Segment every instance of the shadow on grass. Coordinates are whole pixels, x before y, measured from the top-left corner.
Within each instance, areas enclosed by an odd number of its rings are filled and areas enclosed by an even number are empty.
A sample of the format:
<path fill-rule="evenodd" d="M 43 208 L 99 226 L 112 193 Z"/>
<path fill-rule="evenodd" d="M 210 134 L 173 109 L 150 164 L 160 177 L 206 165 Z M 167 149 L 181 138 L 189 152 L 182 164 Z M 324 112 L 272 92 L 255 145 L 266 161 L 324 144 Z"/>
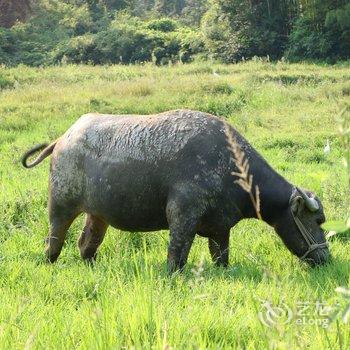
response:
<path fill-rule="evenodd" d="M 157 271 L 160 278 L 167 278 L 172 279 L 181 276 L 184 281 L 189 282 L 201 278 L 206 281 L 211 280 L 214 282 L 221 280 L 247 282 L 257 284 L 261 283 L 265 278 L 270 279 L 280 280 L 280 276 L 263 266 L 255 265 L 249 261 L 245 262 L 240 262 L 234 263 L 226 268 L 221 267 L 217 267 L 208 261 L 205 261 L 201 267 L 203 270 L 198 274 L 199 269 L 197 264 L 188 263 L 182 273 L 177 272 L 171 277 L 167 271 L 166 263 L 160 263 L 156 264 L 152 267 L 153 271 Z M 348 277 L 350 273 L 350 266 L 347 260 L 341 259 L 337 257 L 333 257 L 329 263 L 323 266 L 312 268 L 306 265 L 304 269 L 298 269 L 290 275 L 291 280 L 293 279 L 296 285 L 301 287 L 306 285 L 312 288 L 319 289 L 332 288 L 338 286 L 343 286 L 348 284 Z"/>
<path fill-rule="evenodd" d="M 264 266 L 259 264 L 255 264 L 249 260 L 245 261 L 234 262 L 226 268 L 215 266 L 210 260 L 204 260 L 201 264 L 190 262 L 186 265 L 183 271 L 170 275 L 168 272 L 166 261 L 146 261 L 142 255 L 129 259 L 123 258 L 115 268 L 118 272 L 124 275 L 125 280 L 132 279 L 139 276 L 143 279 L 151 279 L 176 280 L 178 276 L 186 283 L 197 279 L 210 280 L 216 282 L 221 280 L 232 281 L 239 281 L 257 284 L 261 283 L 265 278 L 270 279 L 280 279 L 277 273 L 270 270 L 268 266 Z M 327 264 L 323 266 L 312 268 L 305 265 L 303 269 L 296 268 L 289 277 L 294 280 L 296 284 L 303 285 L 307 285 L 316 289 L 337 286 L 343 286 L 348 284 L 348 277 L 350 274 L 350 266 L 348 261 L 337 257 L 332 257 L 331 261 Z M 94 270 L 104 270 L 107 265 L 113 264 L 113 259 L 107 256 L 98 256 L 96 262 L 92 264 L 84 263 L 79 256 L 78 253 L 60 257 L 58 262 L 52 264 L 48 263 L 43 252 L 28 252 L 25 258 L 34 262 L 37 266 L 44 265 L 56 267 L 61 270 L 62 266 L 80 265 L 84 265 Z M 174 287 L 178 284 L 174 283 Z"/>
<path fill-rule="evenodd" d="M 211 261 L 204 261 L 202 266 L 191 262 L 187 264 L 182 272 L 176 272 L 171 275 L 168 271 L 166 262 L 162 263 L 155 263 L 151 268 L 155 271 L 160 278 L 176 279 L 179 275 L 185 281 L 187 282 L 198 279 L 209 280 L 232 280 L 248 281 L 258 283 L 263 279 L 264 274 L 264 270 L 248 262 L 244 262 L 234 263 L 227 267 L 227 268 L 215 266 Z"/>
<path fill-rule="evenodd" d="M 308 274 L 305 277 L 305 282 L 316 287 L 321 287 L 325 286 L 330 283 L 338 286 L 347 285 L 350 272 L 350 268 L 349 261 L 332 256 L 330 262 L 325 265 L 313 268 L 309 268 Z"/>

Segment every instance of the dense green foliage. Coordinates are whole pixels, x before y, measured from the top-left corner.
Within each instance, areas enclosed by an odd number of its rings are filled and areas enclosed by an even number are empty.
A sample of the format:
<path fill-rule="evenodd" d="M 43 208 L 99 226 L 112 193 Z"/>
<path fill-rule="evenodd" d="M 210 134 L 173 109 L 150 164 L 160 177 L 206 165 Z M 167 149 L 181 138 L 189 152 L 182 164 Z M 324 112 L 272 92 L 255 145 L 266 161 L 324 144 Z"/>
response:
<path fill-rule="evenodd" d="M 151 61 L 157 64 L 165 64 L 176 61 L 189 62 L 197 56 L 203 58 L 214 57 L 226 62 L 233 62 L 247 59 L 257 56 L 275 60 L 284 56 L 291 60 L 301 60 L 305 59 L 333 61 L 350 58 L 350 0 L 178 0 L 14 0 L 10 2 L 6 0 L 0 0 L 0 63 L 11 65 L 22 63 L 33 66 L 48 65 L 62 63 L 130 63 Z"/>
<path fill-rule="evenodd" d="M 282 1 L 253 1 L 251 2 L 243 0 L 214 0 L 213 5 L 204 20 L 203 25 L 207 35 L 209 49 L 211 49 L 215 55 L 227 62 L 237 61 L 243 58 L 250 58 L 254 56 L 269 56 L 274 59 L 281 57 L 286 47 L 286 39 L 289 33 L 291 24 L 290 22 L 293 15 L 293 10 Z"/>
<path fill-rule="evenodd" d="M 108 29 L 101 31 L 96 34 L 88 34 L 74 37 L 65 42 L 59 44 L 52 58 L 53 62 L 61 62 L 63 61 L 77 63 L 83 62 L 100 63 L 130 63 L 152 61 L 157 64 L 164 64 L 177 61 L 188 62 L 193 54 L 199 53 L 203 47 L 202 41 L 198 35 L 190 29 L 181 27 L 174 20 L 166 19 L 162 19 L 145 22 L 127 15 L 123 15 L 116 18 L 110 25 Z"/>
<path fill-rule="evenodd" d="M 22 66 L 15 68 L 0 68 L 0 349 L 171 349 L 346 349 L 350 347 L 349 325 L 344 325 L 339 314 L 327 329 L 311 324 L 298 325 L 295 320 L 268 328 L 259 321 L 258 312 L 263 311 L 262 300 L 269 300 L 275 304 L 285 302 L 296 314 L 299 302 L 310 303 L 307 320 L 313 320 L 316 301 L 332 306 L 339 302 L 342 310 L 345 305 L 334 290 L 338 286 L 350 286 L 349 239 L 334 236 L 331 245 L 333 258 L 330 264 L 322 268 L 310 269 L 289 253 L 271 227 L 255 220 L 243 221 L 232 230 L 230 245 L 230 267 L 226 270 L 214 267 L 210 259 L 206 239 L 196 237 L 185 272 L 169 278 L 166 271 L 168 232 L 144 233 L 128 233 L 109 228 L 95 267 L 89 267 L 80 260 L 76 242 L 83 226 L 81 216 L 71 227 L 62 254 L 55 265 L 47 265 L 43 252 L 43 240 L 48 230 L 47 201 L 49 160 L 30 170 L 22 168 L 19 158 L 32 145 L 56 139 L 84 113 L 94 111 L 105 113 L 152 113 L 179 108 L 198 109 L 220 115 L 234 125 L 270 163 L 273 167 L 290 181 L 316 192 L 322 200 L 328 220 L 344 219 L 346 212 L 346 171 L 340 161 L 342 146 L 336 134 L 337 126 L 334 120 L 342 103 L 350 98 L 350 66 L 343 63 L 332 66 L 258 62 L 247 62 L 234 65 L 222 65 L 203 63 L 157 67 L 151 64 L 128 66 L 121 65 L 99 66 L 68 65 L 63 67 L 31 68 Z M 328 138 L 332 150 L 326 155 L 323 150 Z"/>
<path fill-rule="evenodd" d="M 293 58 L 298 59 L 305 57 L 313 59 L 323 59 L 330 58 L 334 59 L 341 58 L 349 58 L 350 48 L 350 2 L 342 6 L 325 11 L 323 16 L 315 21 L 312 14 L 307 15 L 297 20 L 294 29 L 291 34 L 288 55 Z"/>
<path fill-rule="evenodd" d="M 70 1 L 40 0 L 33 11 L 35 15 L 28 22 L 16 25 L 10 29 L 0 28 L 0 62 L 10 65 L 21 63 L 37 66 L 41 65 L 56 64 L 61 62 L 84 63 L 113 63 L 120 62 L 129 63 L 151 61 L 160 64 L 176 61 L 188 62 L 192 56 L 203 50 L 203 42 L 199 34 L 192 29 L 168 18 L 151 19 L 146 21 L 123 12 L 111 12 L 107 9 L 119 8 L 108 1 L 109 8 L 100 3 L 92 5 L 93 1 L 88 2 Z"/>
<path fill-rule="evenodd" d="M 212 0 L 212 6 L 203 19 L 203 27 L 207 40 L 207 47 L 216 56 L 227 62 L 235 61 L 256 56 L 268 56 L 273 59 L 279 58 L 285 55 L 292 60 L 315 59 L 321 60 L 328 59 L 345 59 L 350 57 L 350 5 L 348 0 L 310 0 L 288 1 L 273 0 L 259 1 L 235 0 Z"/>

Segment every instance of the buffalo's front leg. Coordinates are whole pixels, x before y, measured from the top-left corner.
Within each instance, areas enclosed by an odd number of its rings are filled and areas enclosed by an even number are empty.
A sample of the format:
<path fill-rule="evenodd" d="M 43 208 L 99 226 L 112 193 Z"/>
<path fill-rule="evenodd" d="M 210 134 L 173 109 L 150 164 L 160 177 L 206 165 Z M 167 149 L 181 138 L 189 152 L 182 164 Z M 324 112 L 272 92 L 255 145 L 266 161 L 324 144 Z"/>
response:
<path fill-rule="evenodd" d="M 170 239 L 168 249 L 168 258 L 167 260 L 169 273 L 178 270 L 182 270 L 187 261 L 188 255 L 196 233 L 198 224 L 200 220 L 203 210 L 195 199 L 188 194 L 193 194 L 193 188 L 191 188 L 192 191 L 185 192 L 184 187 L 180 188 L 183 192 L 178 193 L 168 202 L 166 211 L 170 232 Z"/>
<path fill-rule="evenodd" d="M 229 258 L 229 231 L 225 232 L 220 235 L 215 237 L 216 238 L 209 238 L 208 242 L 209 244 L 209 248 L 212 259 L 216 265 L 221 266 L 227 267 L 228 266 Z"/>
<path fill-rule="evenodd" d="M 182 270 L 187 261 L 188 255 L 195 236 L 195 232 L 193 227 L 185 225 L 181 227 L 175 228 L 170 228 L 170 240 L 168 250 L 168 256 L 167 260 L 169 272 L 174 272 L 177 270 Z"/>
<path fill-rule="evenodd" d="M 86 260 L 90 260 L 92 261 L 96 259 L 97 251 L 98 248 L 102 242 L 105 235 L 106 229 L 107 231 L 108 225 L 103 220 L 95 216 L 88 214 L 86 220 L 85 226 L 81 235 L 79 239 L 78 244 L 80 251 L 81 257 Z"/>

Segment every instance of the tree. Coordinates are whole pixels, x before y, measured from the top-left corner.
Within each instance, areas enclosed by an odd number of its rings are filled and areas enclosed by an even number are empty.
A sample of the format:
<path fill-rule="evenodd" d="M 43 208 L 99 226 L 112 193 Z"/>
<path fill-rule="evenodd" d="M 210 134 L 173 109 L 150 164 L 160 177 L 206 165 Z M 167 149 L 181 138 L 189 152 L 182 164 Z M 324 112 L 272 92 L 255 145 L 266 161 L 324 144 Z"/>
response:
<path fill-rule="evenodd" d="M 276 0 L 213 0 L 209 14 L 205 18 L 205 22 L 203 27 L 206 34 L 209 47 L 214 54 L 227 62 L 239 60 L 243 58 L 250 58 L 254 56 L 265 56 L 269 55 L 272 58 L 277 58 L 281 56 L 287 44 L 287 39 L 291 26 L 291 9 L 294 5 L 290 5 L 290 1 Z M 220 46 L 215 44 L 215 35 L 219 35 L 221 42 Z M 219 26 L 218 31 L 214 27 Z M 211 27 L 211 30 L 205 30 Z M 210 36 L 214 33 L 214 37 Z"/>
<path fill-rule="evenodd" d="M 350 58 L 350 5 L 348 0 L 299 0 L 299 10 L 298 17 L 294 24 L 289 40 L 288 48 L 286 52 L 288 58 L 293 60 L 308 59 L 328 59 L 332 60 Z"/>
<path fill-rule="evenodd" d="M 31 5 L 30 0 L 0 0 L 0 27 L 4 27 L 9 28 L 13 26 L 17 21 L 22 21 L 26 19 L 29 14 L 31 10 Z"/>
<path fill-rule="evenodd" d="M 105 4 L 106 8 L 109 10 L 121 10 L 127 8 L 129 4 L 129 1 L 127 0 L 102 0 L 102 3 Z"/>
<path fill-rule="evenodd" d="M 185 0 L 156 0 L 155 3 L 154 7 L 156 11 L 162 15 L 171 16 L 175 16 L 180 15 L 182 11 L 185 6 Z"/>
<path fill-rule="evenodd" d="M 181 18 L 183 23 L 187 25 L 199 27 L 202 18 L 205 13 L 208 9 L 208 1 L 206 0 L 188 0 L 185 2 L 185 6 L 182 10 L 182 14 Z"/>

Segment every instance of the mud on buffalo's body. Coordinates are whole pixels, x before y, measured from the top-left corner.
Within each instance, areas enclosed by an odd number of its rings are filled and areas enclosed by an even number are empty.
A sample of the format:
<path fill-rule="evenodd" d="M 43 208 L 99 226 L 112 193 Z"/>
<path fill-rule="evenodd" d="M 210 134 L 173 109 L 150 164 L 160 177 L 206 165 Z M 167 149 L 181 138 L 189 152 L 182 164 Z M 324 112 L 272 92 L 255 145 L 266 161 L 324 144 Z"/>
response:
<path fill-rule="evenodd" d="M 307 259 L 313 263 L 323 263 L 329 254 L 324 244 L 324 235 L 319 225 L 324 219 L 321 203 L 310 193 L 301 195 L 294 187 L 272 169 L 239 133 L 219 118 L 202 112 L 180 110 L 147 116 L 87 114 L 83 116 L 58 140 L 45 148 L 36 161 L 27 165 L 27 158 L 45 146 L 39 146 L 27 153 L 22 160 L 25 167 L 35 166 L 51 153 L 50 186 L 49 203 L 50 231 L 47 241 L 46 253 L 50 261 L 55 261 L 60 253 L 67 230 L 74 219 L 82 212 L 87 213 L 86 225 L 78 242 L 82 257 L 88 259 L 94 258 L 98 247 L 102 241 L 108 225 L 126 230 L 139 231 L 149 231 L 170 228 L 170 239 L 168 253 L 168 262 L 170 269 L 181 268 L 185 263 L 193 240 L 196 234 L 208 237 L 211 255 L 216 263 L 224 265 L 228 264 L 228 245 L 230 228 L 243 218 L 255 217 L 256 213 L 247 193 L 236 183 L 232 172 L 237 171 L 234 159 L 228 147 L 227 132 L 231 133 L 249 162 L 255 185 L 259 185 L 262 219 L 274 227 L 288 248 L 299 257 L 307 254 Z M 313 234 L 316 246 L 312 250 L 296 224 L 292 209 L 296 202 L 298 215 Z M 307 210 L 311 200 L 319 210 Z"/>

